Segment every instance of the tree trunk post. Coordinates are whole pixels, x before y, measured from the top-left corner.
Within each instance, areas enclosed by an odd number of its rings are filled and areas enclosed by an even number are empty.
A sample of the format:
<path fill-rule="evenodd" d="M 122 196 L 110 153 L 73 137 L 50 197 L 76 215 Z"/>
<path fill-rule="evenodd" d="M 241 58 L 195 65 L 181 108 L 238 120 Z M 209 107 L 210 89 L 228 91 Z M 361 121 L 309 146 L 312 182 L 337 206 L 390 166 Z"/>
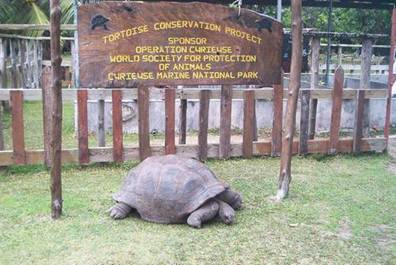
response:
<path fill-rule="evenodd" d="M 61 170 L 61 159 L 62 115 L 62 98 L 61 77 L 62 79 L 61 64 L 62 58 L 61 58 L 60 35 L 60 23 L 61 15 L 60 0 L 50 0 L 50 28 L 51 38 L 50 42 L 51 46 L 51 59 L 52 73 L 51 88 L 53 97 L 52 112 L 51 136 L 50 151 L 52 164 L 51 167 L 51 207 L 52 211 L 51 215 L 53 219 L 58 219 L 62 213 L 62 193 Z"/>
<path fill-rule="evenodd" d="M 280 201 L 288 195 L 289 189 L 289 185 L 291 181 L 291 162 L 292 154 L 293 138 L 295 127 L 295 123 L 297 104 L 300 86 L 302 62 L 302 20 L 301 18 L 302 0 L 291 0 L 292 16 L 292 53 L 291 66 L 290 81 L 288 91 L 288 96 L 286 112 L 285 132 L 283 136 L 280 169 L 278 185 L 278 190 L 275 199 L 276 201 Z"/>

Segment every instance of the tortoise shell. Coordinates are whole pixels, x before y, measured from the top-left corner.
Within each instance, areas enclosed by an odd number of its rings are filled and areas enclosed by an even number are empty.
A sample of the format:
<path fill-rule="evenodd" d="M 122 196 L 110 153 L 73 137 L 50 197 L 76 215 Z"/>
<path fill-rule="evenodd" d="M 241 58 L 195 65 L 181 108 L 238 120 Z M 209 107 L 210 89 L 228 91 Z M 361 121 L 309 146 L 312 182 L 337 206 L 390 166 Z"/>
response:
<path fill-rule="evenodd" d="M 113 199 L 118 202 L 122 202 L 136 209 L 142 218 L 149 221 L 160 223 L 181 223 L 185 222 L 188 215 L 194 211 L 207 201 L 223 192 L 227 187 L 225 183 L 220 182 L 212 171 L 204 164 L 196 160 L 175 155 L 168 155 L 164 156 L 149 157 L 129 172 L 125 178 L 120 191 L 113 196 Z"/>

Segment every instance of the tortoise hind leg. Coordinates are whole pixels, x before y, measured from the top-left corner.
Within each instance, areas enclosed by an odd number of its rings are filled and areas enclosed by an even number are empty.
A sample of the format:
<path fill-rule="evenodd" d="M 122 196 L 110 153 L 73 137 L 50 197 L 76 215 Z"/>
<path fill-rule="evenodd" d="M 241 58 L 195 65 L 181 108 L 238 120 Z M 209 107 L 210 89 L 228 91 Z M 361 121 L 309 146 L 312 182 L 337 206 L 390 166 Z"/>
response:
<path fill-rule="evenodd" d="M 120 202 L 117 202 L 114 206 L 110 208 L 109 213 L 110 211 L 110 217 L 114 219 L 122 219 L 126 217 L 131 211 L 132 209 L 133 208 L 128 205 L 124 203 Z"/>
<path fill-rule="evenodd" d="M 204 204 L 199 208 L 190 214 L 190 215 L 187 220 L 188 225 L 189 225 L 195 228 L 201 228 L 203 222 L 205 222 L 214 218 L 218 213 L 219 209 L 219 205 L 216 200 L 211 199 Z"/>

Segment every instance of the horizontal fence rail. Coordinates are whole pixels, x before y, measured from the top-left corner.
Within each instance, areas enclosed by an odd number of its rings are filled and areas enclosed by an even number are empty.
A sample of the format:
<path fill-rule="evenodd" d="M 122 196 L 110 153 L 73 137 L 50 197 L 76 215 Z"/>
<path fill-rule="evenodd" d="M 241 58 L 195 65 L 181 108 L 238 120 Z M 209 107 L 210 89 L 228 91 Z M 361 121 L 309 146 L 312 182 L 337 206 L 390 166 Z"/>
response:
<path fill-rule="evenodd" d="M 62 150 L 63 163 L 89 164 L 99 162 L 119 162 L 138 159 L 142 160 L 148 156 L 174 153 L 205 160 L 209 158 L 249 157 L 256 156 L 278 156 L 281 150 L 283 102 L 288 92 L 279 84 L 272 88 L 241 89 L 230 86 L 223 86 L 218 89 L 195 89 L 168 87 L 163 89 L 142 87 L 131 89 L 63 89 L 63 102 L 72 102 L 76 105 L 77 117 L 76 148 Z M 387 97 L 386 90 L 375 89 L 355 90 L 343 89 L 343 72 L 337 69 L 334 89 L 303 89 L 300 93 L 300 134 L 294 138 L 293 153 L 302 155 L 312 153 L 330 154 L 373 151 L 382 152 L 387 147 L 384 136 L 366 138 L 363 133 L 363 122 L 364 104 L 366 100 L 378 98 L 383 99 Z M 23 103 L 27 101 L 42 101 L 43 93 L 42 89 L 1 89 L 0 94 L 0 101 L 11 101 L 12 109 L 11 115 L 13 150 L 0 151 L 0 167 L 15 164 L 38 164 L 44 162 L 47 150 L 27 150 L 24 143 Z M 90 147 L 88 141 L 87 101 L 92 101 L 103 104 L 103 100 L 112 102 L 112 131 L 113 143 L 111 147 Z M 310 139 L 309 135 L 310 111 L 310 103 L 312 99 L 326 99 L 332 101 L 330 132 L 330 137 Z M 138 139 L 137 146 L 126 146 L 123 141 L 122 101 L 131 100 L 138 102 Z M 161 146 L 150 143 L 149 105 L 151 101 L 164 101 L 165 141 Z M 272 133 L 268 138 L 257 140 L 257 132 L 255 103 L 262 99 L 273 101 L 273 112 L 268 114 L 273 116 Z M 199 101 L 199 119 L 198 144 L 185 144 L 187 100 Z M 343 98 L 357 102 L 355 109 L 355 125 L 353 137 L 340 137 L 340 123 Z M 231 123 L 232 101 L 235 99 L 243 101 L 243 124 L 241 141 L 237 143 L 231 142 Z M 211 100 L 219 100 L 221 119 L 218 143 L 208 143 L 208 121 L 210 116 L 209 107 Z M 176 106 L 180 111 L 180 127 L 176 134 L 175 111 Z M 174 140 L 178 132 L 179 144 Z M 44 142 L 48 141 L 48 135 L 44 134 Z"/>

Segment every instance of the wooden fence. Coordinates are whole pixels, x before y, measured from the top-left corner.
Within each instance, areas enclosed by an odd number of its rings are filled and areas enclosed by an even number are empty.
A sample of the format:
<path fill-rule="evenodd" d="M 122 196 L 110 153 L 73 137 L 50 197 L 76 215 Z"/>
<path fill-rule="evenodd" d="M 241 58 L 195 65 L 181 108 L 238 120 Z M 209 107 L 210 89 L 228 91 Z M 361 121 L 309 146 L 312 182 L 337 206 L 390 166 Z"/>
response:
<path fill-rule="evenodd" d="M 283 89 L 282 85 L 275 85 L 271 88 L 241 89 L 223 85 L 221 89 L 191 89 L 185 90 L 169 87 L 162 89 L 142 87 L 131 89 L 63 89 L 63 102 L 75 102 L 78 107 L 78 148 L 61 150 L 63 163 L 71 163 L 88 164 L 98 162 L 121 162 L 127 160 L 143 159 L 151 155 L 177 153 L 204 160 L 208 158 L 250 157 L 255 156 L 274 156 L 279 155 L 281 148 L 282 120 L 283 112 L 283 100 L 287 95 L 287 90 Z M 301 112 L 299 137 L 295 138 L 293 149 L 294 154 L 322 153 L 327 154 L 374 151 L 381 152 L 386 149 L 386 141 L 384 137 L 363 138 L 363 117 L 365 102 L 373 98 L 386 98 L 387 90 L 372 89 L 362 90 L 343 89 L 343 69 L 338 69 L 336 73 L 334 89 L 303 89 L 300 94 Z M 1 89 L 0 94 L 0 101 L 11 101 L 11 122 L 13 150 L 0 151 L 0 166 L 16 164 L 40 164 L 48 160 L 48 145 L 44 145 L 44 150 L 26 150 L 24 142 L 23 105 L 24 101 L 41 101 L 44 94 L 41 89 Z M 88 100 L 94 100 L 99 102 L 106 100 L 112 100 L 113 143 L 112 147 L 99 147 L 89 148 L 88 141 Z M 309 126 L 310 122 L 310 99 L 332 99 L 330 137 L 311 139 Z M 165 145 L 150 145 L 149 110 L 149 101 L 155 95 L 163 100 L 165 105 Z M 121 100 L 137 100 L 139 117 L 138 122 L 138 146 L 124 146 L 123 140 Z M 255 101 L 261 99 L 273 101 L 273 122 L 271 138 L 255 141 L 255 118 Z M 186 123 L 187 99 L 199 99 L 200 110 L 199 119 L 198 144 L 186 144 Z M 355 122 L 353 137 L 340 137 L 340 126 L 342 103 L 343 99 L 352 99 L 356 101 Z M 243 132 L 242 143 L 231 143 L 231 116 L 233 99 L 244 99 Z M 212 99 L 220 99 L 220 105 L 221 119 L 218 143 L 208 145 L 208 130 L 209 104 Z M 49 143 L 47 131 L 48 126 L 48 113 L 44 112 L 44 143 Z M 180 107 L 180 119 L 178 131 L 176 130 L 175 115 L 175 107 Z M 179 143 L 175 142 L 176 131 L 179 135 Z"/>

